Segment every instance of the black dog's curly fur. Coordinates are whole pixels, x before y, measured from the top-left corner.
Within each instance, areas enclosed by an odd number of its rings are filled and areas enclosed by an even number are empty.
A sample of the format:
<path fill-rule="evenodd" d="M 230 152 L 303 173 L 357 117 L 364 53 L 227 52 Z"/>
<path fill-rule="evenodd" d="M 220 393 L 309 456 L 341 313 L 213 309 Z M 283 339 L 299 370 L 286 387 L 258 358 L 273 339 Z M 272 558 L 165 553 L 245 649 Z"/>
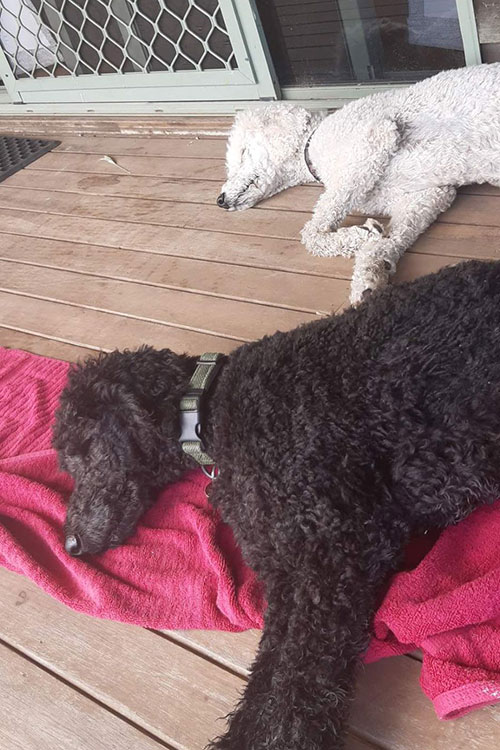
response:
<path fill-rule="evenodd" d="M 382 582 L 396 565 L 411 532 L 457 522 L 478 505 L 500 496 L 500 263 L 469 262 L 407 284 L 376 292 L 357 309 L 243 346 L 229 355 L 215 384 L 205 418 L 207 448 L 221 469 L 210 498 L 233 528 L 247 560 L 265 583 L 268 602 L 264 631 L 245 694 L 231 719 L 227 733 L 210 747 L 220 750 L 329 750 L 342 747 L 342 729 L 353 688 L 355 666 L 368 643 L 371 621 Z M 61 400 L 54 439 L 63 465 L 77 480 L 67 517 L 67 532 L 80 534 L 85 552 L 96 552 L 125 540 L 159 488 L 193 466 L 179 446 L 179 402 L 195 366 L 196 358 L 145 348 L 135 352 L 112 353 L 75 369 Z"/>

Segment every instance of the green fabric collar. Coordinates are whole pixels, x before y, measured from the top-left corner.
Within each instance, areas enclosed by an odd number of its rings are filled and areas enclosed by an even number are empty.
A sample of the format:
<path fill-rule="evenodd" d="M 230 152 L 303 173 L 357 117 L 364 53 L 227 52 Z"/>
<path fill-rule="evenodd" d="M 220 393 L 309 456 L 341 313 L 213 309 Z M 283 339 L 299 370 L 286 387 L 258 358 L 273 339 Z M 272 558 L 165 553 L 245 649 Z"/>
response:
<path fill-rule="evenodd" d="M 218 353 L 204 353 L 199 358 L 194 372 L 189 383 L 188 390 L 182 398 L 180 403 L 181 431 L 180 441 L 183 451 L 194 459 L 202 468 L 209 465 L 214 465 L 213 459 L 207 454 L 203 445 L 201 418 L 201 411 L 202 403 L 222 365 L 222 355 Z"/>

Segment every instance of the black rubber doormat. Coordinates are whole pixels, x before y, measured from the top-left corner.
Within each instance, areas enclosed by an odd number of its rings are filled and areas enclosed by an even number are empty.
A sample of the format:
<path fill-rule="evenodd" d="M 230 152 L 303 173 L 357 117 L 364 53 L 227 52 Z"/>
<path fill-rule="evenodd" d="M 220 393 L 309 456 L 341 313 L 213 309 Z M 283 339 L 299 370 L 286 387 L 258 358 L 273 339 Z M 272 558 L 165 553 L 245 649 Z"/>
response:
<path fill-rule="evenodd" d="M 60 141 L 51 141 L 38 139 L 4 136 L 0 136 L 0 182 L 39 158 L 60 144 Z"/>

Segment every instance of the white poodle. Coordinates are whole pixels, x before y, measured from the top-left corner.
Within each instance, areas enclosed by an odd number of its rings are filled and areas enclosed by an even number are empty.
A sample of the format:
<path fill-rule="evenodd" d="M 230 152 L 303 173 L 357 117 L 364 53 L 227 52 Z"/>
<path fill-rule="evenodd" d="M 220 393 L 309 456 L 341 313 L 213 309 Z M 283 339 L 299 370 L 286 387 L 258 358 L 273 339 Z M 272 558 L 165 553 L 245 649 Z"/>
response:
<path fill-rule="evenodd" d="M 358 302 L 365 291 L 386 283 L 403 253 L 454 200 L 459 186 L 472 183 L 490 183 L 500 187 L 500 63 L 443 72 L 411 87 L 374 95 L 352 102 L 332 114 L 312 112 L 291 104 L 272 104 L 237 114 L 229 139 L 227 154 L 227 180 L 216 202 L 224 209 L 245 209 L 286 188 L 303 183 L 321 181 L 325 188 L 315 207 L 313 216 L 302 231 L 302 240 L 312 254 L 324 256 L 341 255 L 355 258 L 350 301 Z M 371 218 L 362 226 L 338 228 L 351 211 L 390 216 L 387 230 Z"/>

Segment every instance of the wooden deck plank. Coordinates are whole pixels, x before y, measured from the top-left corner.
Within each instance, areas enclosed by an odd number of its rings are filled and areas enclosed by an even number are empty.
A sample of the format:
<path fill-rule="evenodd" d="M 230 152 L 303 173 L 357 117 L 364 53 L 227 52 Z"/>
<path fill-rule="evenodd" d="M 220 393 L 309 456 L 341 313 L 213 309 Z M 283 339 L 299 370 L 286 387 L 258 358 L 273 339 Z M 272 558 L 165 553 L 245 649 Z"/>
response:
<path fill-rule="evenodd" d="M 462 262 L 464 262 L 464 258 L 459 257 L 434 254 L 422 254 L 414 252 L 407 252 L 398 263 L 396 273 L 391 282 L 396 283 L 411 281 L 423 275 L 436 272 L 442 268 Z"/>
<path fill-rule="evenodd" d="M 9 261 L 0 261 L 0 289 L 51 300 L 79 305 L 104 312 L 135 318 L 171 327 L 184 328 L 208 335 L 224 336 L 232 340 L 249 341 L 278 330 L 287 330 L 316 319 L 318 315 L 306 312 L 216 297 L 164 288 L 132 282 L 98 277 L 38 266 L 32 266 Z M 348 282 L 343 282 L 344 288 L 337 301 L 336 308 L 346 299 L 348 292 Z"/>
<path fill-rule="evenodd" d="M 39 169 L 62 171 L 80 171 L 111 175 L 123 173 L 123 169 L 134 175 L 157 176 L 161 177 L 203 179 L 223 183 L 225 179 L 225 167 L 223 159 L 211 159 L 207 158 L 189 159 L 178 157 L 150 158 L 146 156 L 120 156 L 116 158 L 117 166 L 104 161 L 98 154 L 80 154 L 52 151 L 31 164 L 26 169 L 35 171 Z"/>
<path fill-rule="evenodd" d="M 2 699 L 2 719 L 0 723 L 0 747 L 6 750 L 77 750 L 157 750 L 164 746 L 122 720 L 29 661 L 0 643 L 0 680 Z"/>
<path fill-rule="evenodd" d="M 420 662 L 407 657 L 394 657 L 368 665 L 358 684 L 357 694 L 353 706 L 350 723 L 357 733 L 369 740 L 394 750 L 494 750 L 498 747 L 500 734 L 500 710 L 498 706 L 480 709 L 463 718 L 450 721 L 440 721 L 435 714 L 431 701 L 424 695 L 419 685 Z"/>
<path fill-rule="evenodd" d="M 77 116 L 37 114 L 23 112 L 18 115 L 2 115 L 3 132 L 10 134 L 36 135 L 61 139 L 66 136 L 87 137 L 109 135 L 122 137 L 139 136 L 148 138 L 162 136 L 177 136 L 181 134 L 187 137 L 209 133 L 214 134 L 227 133 L 232 122 L 232 116 L 170 116 L 166 113 L 146 115 L 112 115 L 108 116 L 83 113 Z"/>
<path fill-rule="evenodd" d="M 347 295 L 347 284 L 342 280 L 324 277 L 315 277 L 313 281 L 305 284 L 303 275 L 269 269 L 252 268 L 222 263 L 213 263 L 202 260 L 164 256 L 147 252 L 139 253 L 119 248 L 108 248 L 100 246 L 40 239 L 35 242 L 29 237 L 0 233 L 0 259 L 34 264 L 33 274 L 37 265 L 53 268 L 64 269 L 116 279 L 138 282 L 146 282 L 154 286 L 180 290 L 186 290 L 233 299 L 257 302 L 311 312 L 327 312 L 335 308 L 336 301 Z"/>
<path fill-rule="evenodd" d="M 219 186 L 210 181 L 179 178 L 175 180 L 158 177 L 145 177 L 129 175 L 123 173 L 114 175 L 93 174 L 78 172 L 66 172 L 35 170 L 21 170 L 10 177 L 8 187 L 61 191 L 100 195 L 128 197 L 133 196 L 144 199 L 163 200 L 214 205 L 219 191 Z M 297 197 L 294 191 L 299 191 L 303 200 L 312 206 L 321 192 L 317 189 L 293 188 L 291 197 L 288 190 L 258 205 L 268 208 L 279 209 L 292 209 Z M 276 200 L 281 196 L 282 200 Z"/>
<path fill-rule="evenodd" d="M 467 259 L 500 259 L 500 227 L 493 226 L 435 223 L 427 232 L 420 236 L 412 248 L 412 252 L 447 255 Z"/>
<path fill-rule="evenodd" d="M 40 335 L 80 347 L 106 350 L 132 348 L 145 344 L 161 348 L 166 347 L 177 351 L 197 355 L 204 351 L 218 351 L 227 353 L 243 342 L 236 340 L 198 333 L 191 330 L 166 326 L 132 318 L 127 318 L 86 308 L 0 291 L 0 309 L 2 313 L 2 324 L 32 335 Z"/>
<path fill-rule="evenodd" d="M 8 328 L 0 322 L 0 346 L 12 349 L 22 349 L 36 354 L 66 361 L 75 361 L 96 354 L 96 350 L 86 347 L 66 343 L 37 335 L 29 334 L 16 329 Z"/>
<path fill-rule="evenodd" d="M 230 252 L 222 256 L 222 250 L 227 244 L 227 238 L 222 234 L 208 233 L 203 244 L 199 233 L 188 230 L 173 230 L 165 236 L 159 234 L 156 227 L 146 227 L 143 232 L 138 232 L 135 226 L 124 227 L 118 224 L 87 220 L 85 226 L 89 240 L 113 243 L 115 248 L 125 247 L 132 251 L 154 255 L 169 254 L 171 258 L 185 258 L 184 253 L 190 253 L 202 261 L 212 261 L 217 269 L 221 258 L 242 267 L 243 279 L 246 268 L 253 269 L 250 263 L 265 263 L 267 267 L 311 274 L 315 271 L 333 277 L 349 279 L 352 271 L 352 262 L 344 258 L 312 259 L 298 242 L 290 243 L 283 241 L 262 241 L 263 249 L 258 248 L 261 242 L 245 238 L 230 248 Z M 481 242 L 481 237 L 457 237 L 433 240 L 426 237 L 420 239 L 417 246 L 423 253 L 407 252 L 398 266 L 396 281 L 409 280 L 425 273 L 433 272 L 446 265 L 454 264 L 470 257 L 493 259 L 500 257 L 500 233 L 493 232 Z M 68 252 L 72 252 L 72 244 L 67 238 L 77 235 L 80 223 L 77 219 L 56 217 L 45 217 L 27 212 L 22 214 L 0 211 L 3 230 L 16 229 L 26 233 L 26 237 L 44 235 L 41 241 L 55 239 L 68 244 Z M 308 297 L 310 293 L 308 287 L 303 287 L 304 294 Z M 440 250 L 447 255 L 437 255 Z"/>
<path fill-rule="evenodd" d="M 439 218 L 437 223 L 472 225 L 482 225 L 500 227 L 500 201 L 498 195 L 474 195 L 460 194 L 449 209 L 443 214 Z"/>
<path fill-rule="evenodd" d="M 66 136 L 54 152 L 107 155 L 112 157 L 128 155 L 144 156 L 148 158 L 157 157 L 207 158 L 211 159 L 216 158 L 220 159 L 225 157 L 227 140 L 223 138 L 210 138 L 193 135 L 185 137 L 162 137 L 152 138 L 136 137 L 98 136 L 85 138 Z"/>
<path fill-rule="evenodd" d="M 195 252 L 203 251 L 204 257 L 188 258 L 170 253 L 190 247 L 185 233 L 178 234 L 162 247 L 155 243 L 155 233 L 148 232 L 153 250 L 144 250 L 144 243 L 136 242 L 134 237 L 128 237 L 130 247 L 125 247 L 118 236 L 115 246 L 85 244 L 67 239 L 73 235 L 65 221 L 59 222 L 57 216 L 37 223 L 38 214 L 23 213 L 21 220 L 16 212 L 10 213 L 0 211 L 3 228 L 0 257 L 59 267 L 57 263 L 48 263 L 50 257 L 76 270 L 83 268 L 93 273 L 100 257 L 102 274 L 120 278 L 119 270 L 134 269 L 132 280 L 146 280 L 165 285 L 188 289 L 192 288 L 192 270 L 196 269 L 199 290 L 237 298 L 259 300 L 274 304 L 282 304 L 306 310 L 312 310 L 311 297 L 315 298 L 319 310 L 325 309 L 340 288 L 336 283 L 337 279 L 350 279 L 352 272 L 352 260 L 343 258 L 312 259 L 299 243 L 267 242 L 259 255 L 258 248 L 232 246 L 227 254 L 222 255 L 223 243 L 211 243 L 212 235 L 207 235 L 206 244 L 195 243 Z M 398 265 L 395 281 L 406 281 L 465 260 L 452 255 L 424 254 L 408 251 Z M 484 258 L 497 257 L 496 246 L 489 244 L 480 248 Z M 280 277 L 280 283 L 275 285 L 273 276 L 267 276 L 267 271 L 284 271 L 291 276 Z M 264 268 L 245 264 L 248 260 L 257 256 L 269 266 Z M 98 222 L 91 238 L 107 238 Z M 319 261 L 318 272 L 310 270 L 310 259 Z M 6 234 L 5 230 L 17 228 L 27 234 Z M 140 256 L 135 260 L 128 260 L 129 253 L 136 253 Z M 290 249 L 290 263 L 287 269 L 286 248 Z M 308 283 L 304 283 L 303 274 L 314 276 Z M 48 236 L 39 237 L 42 232 Z"/>
<path fill-rule="evenodd" d="M 257 650 L 261 632 L 257 630 L 249 630 L 239 633 L 228 633 L 211 631 L 191 630 L 179 630 L 177 631 L 164 631 L 165 635 L 172 640 L 188 647 L 194 651 L 217 662 L 243 677 L 246 677 Z"/>

